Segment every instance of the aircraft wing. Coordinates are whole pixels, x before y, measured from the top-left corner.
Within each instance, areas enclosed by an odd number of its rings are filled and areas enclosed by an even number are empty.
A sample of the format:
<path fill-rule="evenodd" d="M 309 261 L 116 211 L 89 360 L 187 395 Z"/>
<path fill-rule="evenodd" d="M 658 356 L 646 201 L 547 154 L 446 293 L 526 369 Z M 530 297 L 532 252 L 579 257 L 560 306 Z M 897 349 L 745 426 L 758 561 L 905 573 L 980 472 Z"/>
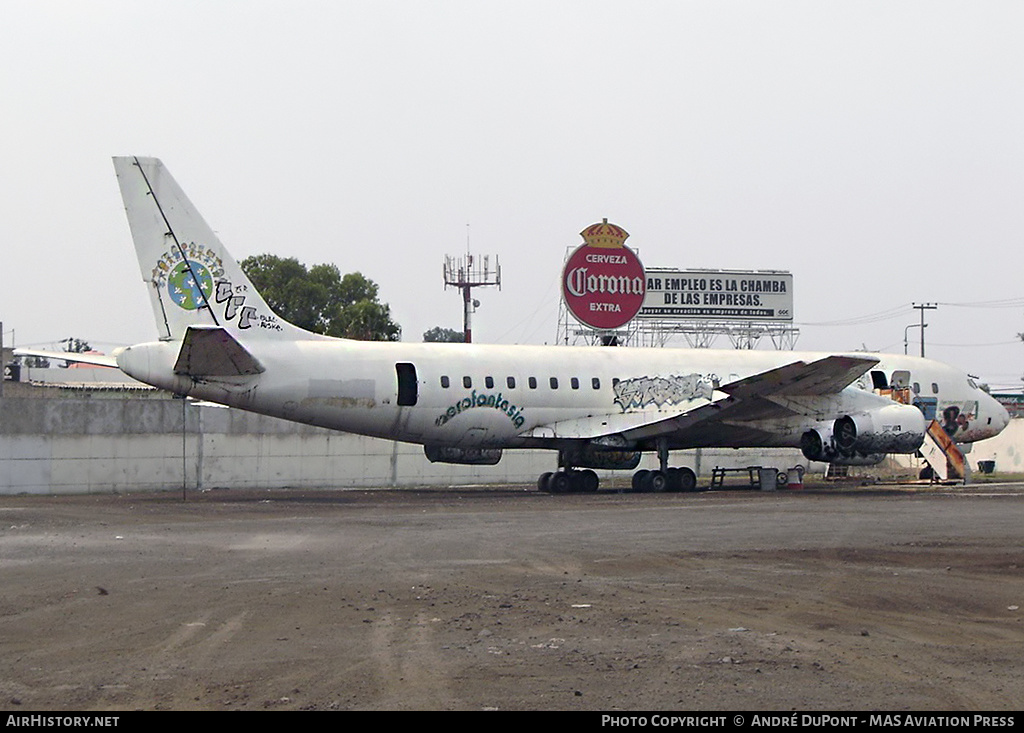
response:
<path fill-rule="evenodd" d="M 820 396 L 840 391 L 851 384 L 869 369 L 879 363 L 878 358 L 834 355 L 809 363 L 799 361 L 722 386 L 721 390 L 735 399 L 746 399 L 752 396 Z"/>
<path fill-rule="evenodd" d="M 193 325 L 188 327 L 174 367 L 174 374 L 193 376 L 227 377 L 255 375 L 264 372 L 264 367 L 226 329 L 216 326 Z"/>
<path fill-rule="evenodd" d="M 590 439 L 616 448 L 619 442 L 633 443 L 671 434 L 682 443 L 703 444 L 711 439 L 727 441 L 722 435 L 739 429 L 727 423 L 788 417 L 799 412 L 799 403 L 788 398 L 825 396 L 838 393 L 879 362 L 875 357 L 830 356 L 810 363 L 798 361 L 720 386 L 710 401 L 694 406 L 683 404 L 661 409 L 627 412 L 562 421 L 533 429 L 530 437 Z M 686 439 L 687 431 L 693 431 L 693 439 Z"/>

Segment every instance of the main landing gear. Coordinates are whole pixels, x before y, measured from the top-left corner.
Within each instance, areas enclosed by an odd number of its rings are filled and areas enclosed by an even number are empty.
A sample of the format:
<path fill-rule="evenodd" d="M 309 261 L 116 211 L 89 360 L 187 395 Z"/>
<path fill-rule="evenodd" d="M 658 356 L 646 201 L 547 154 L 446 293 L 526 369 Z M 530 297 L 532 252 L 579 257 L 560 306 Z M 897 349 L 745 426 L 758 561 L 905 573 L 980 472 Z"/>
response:
<path fill-rule="evenodd" d="M 679 468 L 668 468 L 664 471 L 656 470 L 639 470 L 632 476 L 632 492 L 687 492 L 698 491 L 696 474 L 688 466 Z M 539 491 L 547 493 L 592 493 L 597 491 L 599 484 L 599 478 L 593 470 L 570 470 L 543 473 L 538 479 L 537 486 Z"/>
<path fill-rule="evenodd" d="M 597 491 L 599 484 L 599 478 L 593 470 L 587 469 L 582 471 L 570 469 L 553 472 L 546 472 L 538 478 L 538 489 L 543 492 L 552 493 L 565 493 L 574 492 L 591 493 Z"/>
<path fill-rule="evenodd" d="M 695 474 L 688 466 L 678 468 L 667 468 L 663 470 L 639 470 L 632 477 L 632 490 L 636 492 L 691 492 L 697 490 L 697 479 Z"/>
<path fill-rule="evenodd" d="M 637 492 L 687 492 L 698 491 L 696 473 L 688 467 L 667 467 L 669 453 L 666 440 L 662 439 L 657 442 L 660 469 L 656 470 L 641 470 L 634 473 L 632 480 L 632 491 Z M 546 472 L 538 478 L 537 486 L 540 491 L 548 493 L 588 493 L 597 491 L 600 479 L 592 469 L 577 470 L 560 456 L 563 468 L 556 472 Z"/>

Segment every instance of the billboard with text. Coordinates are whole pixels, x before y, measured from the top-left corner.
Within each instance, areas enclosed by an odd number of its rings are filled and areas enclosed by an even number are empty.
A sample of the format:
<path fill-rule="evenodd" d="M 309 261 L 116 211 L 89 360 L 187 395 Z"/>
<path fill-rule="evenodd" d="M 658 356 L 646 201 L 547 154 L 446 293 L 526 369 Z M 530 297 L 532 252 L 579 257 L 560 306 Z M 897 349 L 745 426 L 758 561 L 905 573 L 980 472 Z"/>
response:
<path fill-rule="evenodd" d="M 647 268 L 646 273 L 646 293 L 637 317 L 642 320 L 686 320 L 772 322 L 793 322 L 793 281 L 791 273 L 784 271 L 679 270 L 655 268 Z"/>

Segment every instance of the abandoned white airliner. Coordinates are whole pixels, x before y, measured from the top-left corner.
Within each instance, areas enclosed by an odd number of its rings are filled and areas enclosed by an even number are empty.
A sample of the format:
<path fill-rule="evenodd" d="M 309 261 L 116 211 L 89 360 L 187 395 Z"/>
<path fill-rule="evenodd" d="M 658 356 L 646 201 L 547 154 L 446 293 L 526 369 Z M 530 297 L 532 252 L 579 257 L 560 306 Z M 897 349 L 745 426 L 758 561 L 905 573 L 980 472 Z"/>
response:
<path fill-rule="evenodd" d="M 140 381 L 180 394 L 316 426 L 422 445 L 429 460 L 493 465 L 506 447 L 557 450 L 559 469 L 538 479 L 544 491 L 596 490 L 599 478 L 592 468 L 635 469 L 643 451 L 655 451 L 661 470 L 636 472 L 633 486 L 639 490 L 691 490 L 697 480 L 690 468 L 670 468 L 669 451 L 697 447 L 799 447 L 809 460 L 854 464 L 876 463 L 887 453 L 915 453 L 923 443 L 927 419 L 944 415 L 946 431 L 959 443 L 996 436 L 1009 422 L 1006 410 L 962 372 L 929 359 L 864 353 L 841 354 L 688 349 L 422 344 L 350 341 L 309 333 L 283 320 L 272 311 L 158 159 L 117 156 L 114 163 L 140 265 L 156 318 L 160 339 L 118 350 L 109 362 Z M 914 383 L 922 385 L 909 405 L 894 400 L 892 395 Z"/>

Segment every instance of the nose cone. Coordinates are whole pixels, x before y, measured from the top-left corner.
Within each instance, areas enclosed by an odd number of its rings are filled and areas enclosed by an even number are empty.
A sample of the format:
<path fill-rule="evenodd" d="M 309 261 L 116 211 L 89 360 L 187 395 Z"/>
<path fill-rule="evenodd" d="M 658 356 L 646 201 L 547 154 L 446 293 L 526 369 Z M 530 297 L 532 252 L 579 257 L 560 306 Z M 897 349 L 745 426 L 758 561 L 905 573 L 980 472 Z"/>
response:
<path fill-rule="evenodd" d="M 1009 414 L 1005 407 L 993 398 L 990 398 L 993 406 L 992 426 L 994 435 L 998 434 L 1008 426 L 1010 419 Z"/>

